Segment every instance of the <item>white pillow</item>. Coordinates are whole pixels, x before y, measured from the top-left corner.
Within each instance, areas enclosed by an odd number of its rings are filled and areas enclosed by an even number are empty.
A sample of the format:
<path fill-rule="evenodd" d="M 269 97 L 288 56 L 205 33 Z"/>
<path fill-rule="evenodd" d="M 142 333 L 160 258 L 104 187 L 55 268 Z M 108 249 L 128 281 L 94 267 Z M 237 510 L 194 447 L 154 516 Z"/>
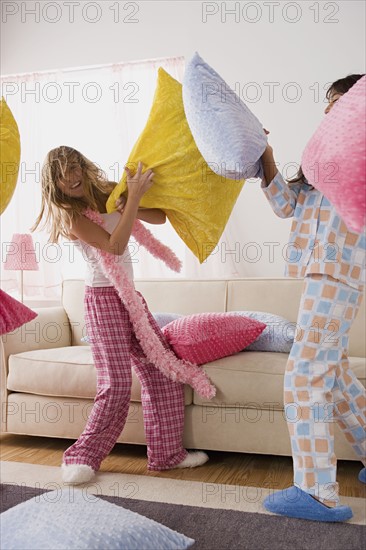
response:
<path fill-rule="evenodd" d="M 235 179 L 254 177 L 261 177 L 262 169 L 260 158 L 266 148 L 267 140 L 261 123 L 237 95 L 229 87 L 226 83 L 196 52 L 186 67 L 183 83 L 183 101 L 187 120 L 198 149 L 212 170 L 218 174 L 228 178 Z"/>

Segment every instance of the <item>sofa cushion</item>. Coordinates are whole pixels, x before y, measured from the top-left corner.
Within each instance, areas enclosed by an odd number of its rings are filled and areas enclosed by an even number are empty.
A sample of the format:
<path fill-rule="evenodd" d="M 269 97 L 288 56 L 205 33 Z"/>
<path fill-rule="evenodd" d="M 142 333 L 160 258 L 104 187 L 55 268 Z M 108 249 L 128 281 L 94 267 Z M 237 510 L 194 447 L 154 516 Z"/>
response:
<path fill-rule="evenodd" d="M 283 378 L 288 355 L 283 353 L 269 352 L 252 352 L 246 351 L 211 362 L 204 366 L 212 381 L 217 386 L 217 394 L 211 402 L 201 399 L 189 386 L 185 386 L 185 405 L 194 404 L 223 407 L 228 406 L 258 406 L 264 409 L 283 409 Z M 96 377 L 91 352 L 89 346 L 72 346 L 61 348 L 26 352 L 9 356 L 9 373 L 7 385 L 8 390 L 48 396 L 93 399 L 96 391 Z M 351 369 L 366 387 L 366 358 L 350 357 Z M 140 384 L 134 372 L 132 372 L 132 382 L 131 401 L 141 402 Z"/>
<path fill-rule="evenodd" d="M 8 390 L 50 396 L 67 397 L 93 399 L 96 393 L 96 374 L 90 346 L 71 346 L 44 350 L 37 350 L 11 355 L 9 359 L 9 374 L 7 384 Z M 131 401 L 141 402 L 141 389 L 140 384 L 134 371 L 132 371 L 132 378 Z M 185 405 L 192 404 L 192 391 L 189 386 L 185 386 Z"/>
<path fill-rule="evenodd" d="M 216 397 L 211 401 L 202 399 L 195 392 L 193 396 L 193 403 L 210 407 L 249 407 L 272 410 L 283 410 L 283 381 L 288 354 L 275 352 L 257 352 L 245 351 L 213 362 L 203 366 L 217 389 Z M 363 385 L 366 386 L 366 358 L 350 357 L 350 366 Z"/>
<path fill-rule="evenodd" d="M 141 292 L 149 306 L 150 311 L 178 312 L 184 315 L 190 315 L 195 313 L 208 312 L 225 312 L 227 296 L 227 282 L 224 280 L 171 279 L 143 280 L 135 280 L 136 289 Z"/>
<path fill-rule="evenodd" d="M 199 365 L 236 353 L 254 341 L 265 329 L 266 325 L 255 320 L 229 313 L 202 313 L 189 316 L 181 317 L 165 326 L 162 331 L 178 357 Z"/>

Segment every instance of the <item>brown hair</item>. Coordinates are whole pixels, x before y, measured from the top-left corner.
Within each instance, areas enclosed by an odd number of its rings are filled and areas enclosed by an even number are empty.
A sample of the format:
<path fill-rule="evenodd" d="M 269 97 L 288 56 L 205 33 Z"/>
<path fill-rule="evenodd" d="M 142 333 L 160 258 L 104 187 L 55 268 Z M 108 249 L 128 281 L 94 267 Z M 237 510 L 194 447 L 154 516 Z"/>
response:
<path fill-rule="evenodd" d="M 338 80 L 332 83 L 329 87 L 326 93 L 326 99 L 329 100 L 332 95 L 336 93 L 341 94 L 345 93 L 360 79 L 365 75 L 363 74 L 351 74 L 344 78 Z"/>
<path fill-rule="evenodd" d="M 50 231 L 50 242 L 57 242 L 61 235 L 68 238 L 70 225 L 75 216 L 82 215 L 83 211 L 88 208 L 99 211 L 104 209 L 106 201 L 115 184 L 108 181 L 105 173 L 94 163 L 88 159 L 78 151 L 68 146 L 60 146 L 48 152 L 42 168 L 42 201 L 40 214 L 30 231 L 35 231 L 45 217 L 41 227 Z M 64 179 L 69 168 L 76 164 L 82 168 L 82 183 L 84 194 L 82 198 L 71 197 L 62 192 L 57 184 L 60 179 Z"/>

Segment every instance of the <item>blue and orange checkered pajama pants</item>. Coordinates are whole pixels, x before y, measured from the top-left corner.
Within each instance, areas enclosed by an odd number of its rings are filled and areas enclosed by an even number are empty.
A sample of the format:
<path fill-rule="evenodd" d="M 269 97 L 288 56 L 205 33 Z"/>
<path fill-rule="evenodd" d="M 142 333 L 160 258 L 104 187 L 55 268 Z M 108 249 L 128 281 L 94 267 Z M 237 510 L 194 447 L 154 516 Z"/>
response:
<path fill-rule="evenodd" d="M 366 443 L 366 426 L 365 413 L 366 402 L 365 389 L 349 367 L 348 355 L 349 331 L 359 308 L 362 298 L 361 292 L 326 275 L 314 274 L 305 277 L 297 324 L 297 333 L 286 368 L 284 390 L 285 412 L 291 439 L 294 471 L 294 484 L 323 501 L 338 501 L 338 485 L 336 481 L 336 457 L 334 451 L 334 422 L 337 422 L 360 459 L 365 465 Z"/>
<path fill-rule="evenodd" d="M 97 373 L 97 392 L 91 412 L 84 430 L 76 442 L 64 452 L 64 464 L 86 464 L 97 472 L 102 461 L 109 453 L 115 444 L 125 425 L 129 409 L 132 379 L 131 366 L 133 366 L 142 388 L 141 396 L 148 457 L 148 469 L 153 470 L 164 470 L 174 467 L 188 455 L 182 444 L 182 438 L 184 422 L 184 388 L 182 384 L 174 382 L 165 377 L 158 369 L 148 362 L 134 334 L 129 316 L 114 287 L 86 287 L 85 298 L 85 320 Z M 145 304 L 151 323 L 166 348 L 168 346 L 159 328 Z"/>

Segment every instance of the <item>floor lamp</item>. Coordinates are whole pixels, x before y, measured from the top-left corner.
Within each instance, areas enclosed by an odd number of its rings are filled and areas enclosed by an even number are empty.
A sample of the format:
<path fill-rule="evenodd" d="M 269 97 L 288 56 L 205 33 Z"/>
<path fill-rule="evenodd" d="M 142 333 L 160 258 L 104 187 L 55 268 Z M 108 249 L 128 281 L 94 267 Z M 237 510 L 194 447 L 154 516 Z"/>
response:
<path fill-rule="evenodd" d="M 21 272 L 21 302 L 23 303 L 24 292 L 23 281 L 23 271 L 33 270 L 37 270 L 39 269 L 32 237 L 30 234 L 14 234 L 12 238 L 5 262 L 4 267 L 5 270 L 13 270 Z"/>

